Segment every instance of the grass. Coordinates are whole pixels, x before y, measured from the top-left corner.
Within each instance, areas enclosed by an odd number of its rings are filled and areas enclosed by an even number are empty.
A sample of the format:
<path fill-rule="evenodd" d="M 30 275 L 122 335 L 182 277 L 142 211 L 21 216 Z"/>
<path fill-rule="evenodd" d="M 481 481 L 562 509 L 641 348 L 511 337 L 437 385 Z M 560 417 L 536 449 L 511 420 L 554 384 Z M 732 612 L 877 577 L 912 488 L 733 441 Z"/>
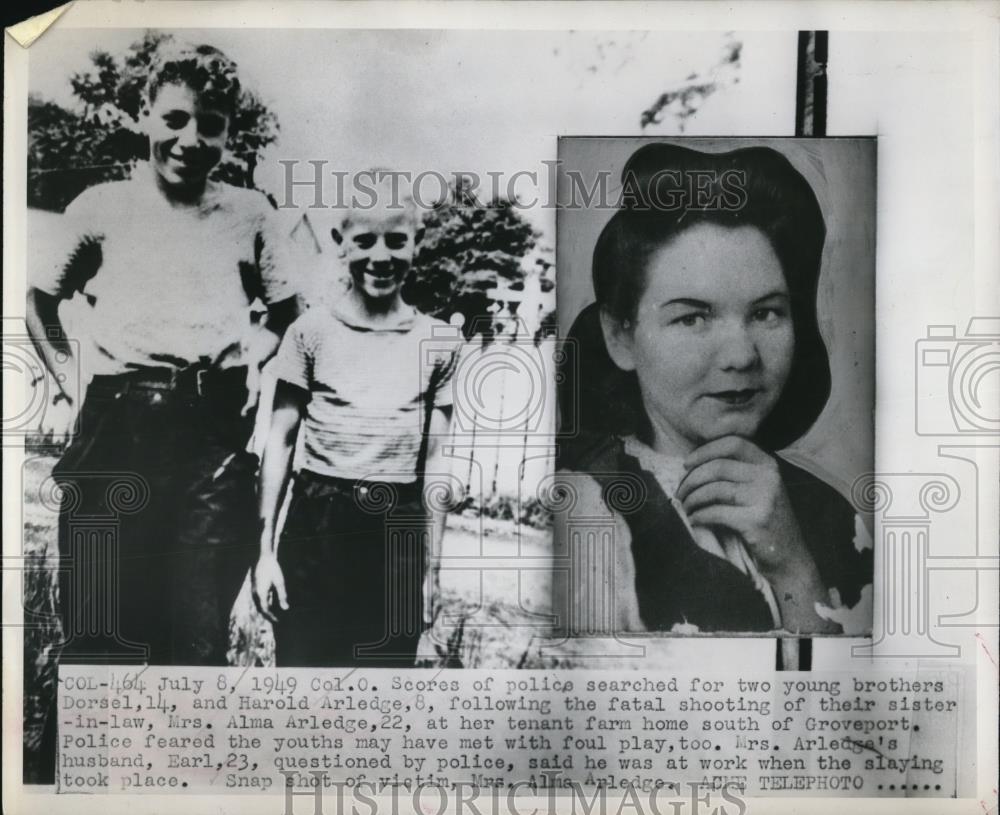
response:
<path fill-rule="evenodd" d="M 441 609 L 432 632 L 436 647 L 422 665 L 481 667 L 528 667 L 531 638 L 539 631 L 549 607 L 550 576 L 544 565 L 549 549 L 549 533 L 500 518 L 479 517 L 467 513 L 450 515 L 443 547 L 444 558 L 441 580 Z M 46 718 L 54 703 L 56 684 L 56 665 L 52 652 L 62 635 L 58 619 L 57 550 L 57 514 L 40 501 L 41 490 L 57 459 L 49 455 L 29 459 L 24 468 L 23 532 L 23 596 L 26 624 L 24 642 L 24 737 L 26 782 L 36 771 Z M 249 574 L 234 605 L 230 628 L 229 663 L 241 666 L 273 666 L 274 641 L 270 623 L 257 612 L 250 597 Z M 474 558 L 479 556 L 502 559 L 509 568 L 448 568 L 458 558 Z M 508 566 L 521 557 L 532 568 L 520 570 Z"/>
<path fill-rule="evenodd" d="M 24 640 L 24 685 L 25 689 L 24 740 L 27 749 L 38 749 L 46 714 L 55 697 L 56 667 L 50 653 L 62 635 L 57 616 L 57 515 L 38 501 L 41 486 L 50 473 L 56 458 L 40 457 L 27 461 L 24 468 L 24 526 L 23 543 L 24 569 L 22 573 L 23 603 L 25 619 Z"/>

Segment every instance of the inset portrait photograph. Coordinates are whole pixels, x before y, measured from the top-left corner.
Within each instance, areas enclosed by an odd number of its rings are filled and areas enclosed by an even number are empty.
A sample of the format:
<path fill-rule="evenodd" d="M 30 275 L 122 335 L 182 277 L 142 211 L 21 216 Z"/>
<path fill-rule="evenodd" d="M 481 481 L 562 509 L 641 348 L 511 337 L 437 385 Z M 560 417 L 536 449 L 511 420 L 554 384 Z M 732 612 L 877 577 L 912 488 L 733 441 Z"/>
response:
<path fill-rule="evenodd" d="M 678 635 L 782 632 L 813 635 L 865 635 L 871 632 L 873 555 L 870 528 L 849 501 L 853 484 L 873 467 L 875 237 L 875 141 L 871 139 L 708 139 L 562 138 L 559 147 L 557 247 L 558 324 L 568 352 L 559 385 L 560 421 L 578 431 L 559 445 L 558 479 L 565 500 L 556 520 L 554 590 L 564 632 L 574 637 L 650 632 Z"/>

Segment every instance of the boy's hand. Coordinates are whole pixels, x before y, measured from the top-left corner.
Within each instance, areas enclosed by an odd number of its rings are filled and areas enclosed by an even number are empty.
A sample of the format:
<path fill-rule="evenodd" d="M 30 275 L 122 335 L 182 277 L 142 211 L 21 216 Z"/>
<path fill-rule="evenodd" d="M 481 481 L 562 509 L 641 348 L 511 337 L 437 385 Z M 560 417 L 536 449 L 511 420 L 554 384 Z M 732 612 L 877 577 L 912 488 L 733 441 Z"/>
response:
<path fill-rule="evenodd" d="M 76 420 L 82 401 L 79 394 L 80 383 L 74 376 L 58 386 L 52 385 L 54 391 L 42 415 L 39 425 L 39 432 L 44 436 L 51 434 L 52 439 L 56 441 L 63 441 L 68 440 L 74 431 Z M 35 386 L 39 386 L 36 381 Z"/>
<path fill-rule="evenodd" d="M 769 577 L 811 565 L 812 559 L 806 548 L 776 461 L 750 441 L 742 437 L 728 436 L 707 443 L 693 451 L 683 462 L 687 471 L 678 488 L 677 495 L 692 524 L 708 527 L 719 526 L 732 529 L 743 537 L 761 570 Z"/>
<path fill-rule="evenodd" d="M 74 407 L 78 407 L 80 402 L 81 381 L 76 370 L 71 366 L 67 366 L 67 370 L 59 372 L 60 379 L 57 383 L 50 378 L 50 382 L 54 391 L 51 400 L 52 406 L 64 404 Z"/>
<path fill-rule="evenodd" d="M 61 398 L 57 396 L 46 409 L 40 422 L 39 431 L 43 437 L 51 435 L 53 441 L 60 442 L 68 440 L 72 435 L 75 427 L 77 412 L 77 404 L 68 397 Z"/>
<path fill-rule="evenodd" d="M 261 390 L 261 380 L 262 378 L 260 368 L 252 362 L 248 367 L 246 386 L 248 396 L 246 401 L 242 407 L 240 413 L 240 417 L 245 417 L 255 410 L 259 402 Z"/>
<path fill-rule="evenodd" d="M 262 615 L 273 623 L 278 620 L 271 609 L 271 593 L 273 589 L 279 607 L 285 611 L 289 609 L 283 575 L 276 557 L 272 555 L 261 555 L 252 573 L 252 594 L 255 604 Z"/>

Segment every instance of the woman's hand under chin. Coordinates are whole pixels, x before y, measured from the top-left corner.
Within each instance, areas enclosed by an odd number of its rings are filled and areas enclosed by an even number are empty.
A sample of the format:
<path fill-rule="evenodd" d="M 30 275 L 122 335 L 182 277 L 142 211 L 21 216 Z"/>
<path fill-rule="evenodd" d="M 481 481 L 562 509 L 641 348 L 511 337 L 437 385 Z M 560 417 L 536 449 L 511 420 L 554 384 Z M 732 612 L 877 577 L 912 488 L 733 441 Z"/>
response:
<path fill-rule="evenodd" d="M 687 471 L 676 492 L 692 524 L 708 527 L 726 527 L 740 534 L 748 546 L 759 568 L 769 578 L 789 567 L 793 562 L 811 558 L 806 548 L 776 461 L 749 440 L 736 436 L 725 436 L 697 447 L 683 462 Z"/>
<path fill-rule="evenodd" d="M 828 603 L 827 593 L 814 561 L 807 548 L 782 479 L 776 460 L 747 439 L 736 436 L 727 436 L 706 443 L 694 450 L 685 460 L 686 473 L 677 490 L 677 496 L 693 526 L 725 527 L 741 535 L 761 572 L 771 584 L 778 602 L 784 628 L 791 631 L 814 632 L 837 632 L 839 627 L 820 617 L 815 610 L 816 603 Z"/>

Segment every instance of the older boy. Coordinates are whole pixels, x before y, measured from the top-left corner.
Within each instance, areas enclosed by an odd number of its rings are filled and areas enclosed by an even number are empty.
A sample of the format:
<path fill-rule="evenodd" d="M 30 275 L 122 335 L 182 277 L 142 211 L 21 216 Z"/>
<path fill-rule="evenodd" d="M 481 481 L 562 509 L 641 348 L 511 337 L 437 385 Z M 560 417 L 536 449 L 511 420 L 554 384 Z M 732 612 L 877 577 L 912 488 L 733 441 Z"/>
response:
<path fill-rule="evenodd" d="M 278 666 L 412 666 L 423 625 L 428 518 L 421 499 L 425 462 L 435 446 L 429 442 L 447 430 L 455 355 L 447 352 L 431 360 L 421 359 L 435 324 L 445 325 L 405 305 L 400 294 L 422 232 L 413 202 L 396 200 L 398 190 L 380 182 L 373 208 L 353 208 L 331 233 L 350 274 L 349 290 L 332 304 L 315 307 L 292 324 L 273 363 L 277 380 L 272 423 L 262 464 L 260 485 L 261 553 L 254 574 L 254 596 L 261 610 L 275 622 L 276 658 Z M 277 518 L 292 468 L 292 455 L 302 423 L 302 466 L 297 474 L 279 548 L 275 544 Z M 442 525 L 439 515 L 431 548 L 435 547 Z"/>
<path fill-rule="evenodd" d="M 294 318 L 294 292 L 275 261 L 270 208 L 260 194 L 208 180 L 221 156 L 241 91 L 234 63 L 216 49 L 205 45 L 175 49 L 149 77 L 147 129 L 151 161 L 138 166 L 129 180 L 98 185 L 82 193 L 64 213 L 69 238 L 61 259 L 29 289 L 26 322 L 51 372 L 58 354 L 70 352 L 59 318 L 59 302 L 80 292 L 88 304 L 81 368 L 92 376 L 79 419 L 79 432 L 53 473 L 65 490 L 58 531 L 63 566 L 60 595 L 65 639 L 62 658 L 105 660 L 141 658 L 160 664 L 226 664 L 229 612 L 252 556 L 245 546 L 254 536 L 256 458 L 247 452 L 255 395 L 248 392 L 247 347 L 265 348 L 250 365 L 262 364 L 278 345 L 280 330 Z M 117 542 L 87 536 L 85 520 L 104 517 L 118 521 Z M 270 310 L 265 328 L 251 325 L 249 303 L 260 296 Z M 74 400 L 81 384 L 63 380 L 60 398 Z"/>

